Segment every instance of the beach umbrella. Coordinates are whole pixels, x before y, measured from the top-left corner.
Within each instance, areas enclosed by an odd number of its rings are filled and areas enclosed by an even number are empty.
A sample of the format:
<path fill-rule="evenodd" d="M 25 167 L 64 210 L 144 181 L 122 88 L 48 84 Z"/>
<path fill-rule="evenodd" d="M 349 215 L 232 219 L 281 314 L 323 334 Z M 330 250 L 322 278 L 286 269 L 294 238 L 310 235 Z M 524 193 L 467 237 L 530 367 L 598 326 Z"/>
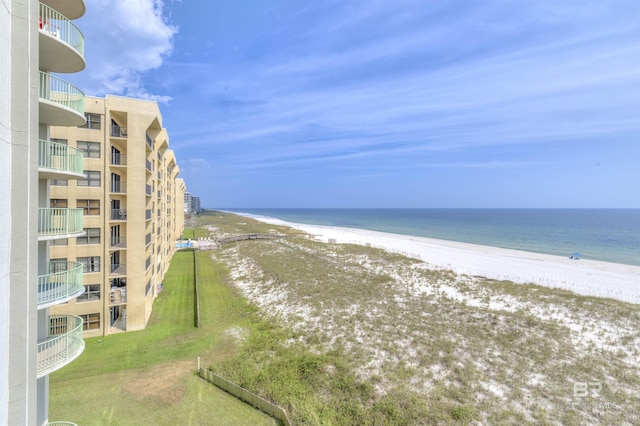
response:
<path fill-rule="evenodd" d="M 574 259 L 579 260 L 581 256 L 582 256 L 580 252 L 575 252 L 571 254 L 570 259 Z"/>

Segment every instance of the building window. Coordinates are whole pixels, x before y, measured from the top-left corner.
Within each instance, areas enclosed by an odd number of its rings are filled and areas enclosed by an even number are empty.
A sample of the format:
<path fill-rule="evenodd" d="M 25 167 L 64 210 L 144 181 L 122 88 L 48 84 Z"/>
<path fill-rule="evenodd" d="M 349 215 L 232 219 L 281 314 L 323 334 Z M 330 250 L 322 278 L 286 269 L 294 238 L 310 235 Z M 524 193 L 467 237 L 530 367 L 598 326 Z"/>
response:
<path fill-rule="evenodd" d="M 94 284 L 92 285 L 84 285 L 85 291 L 82 295 L 78 296 L 76 300 L 80 302 L 96 301 L 100 301 L 100 284 Z"/>
<path fill-rule="evenodd" d="M 77 186 L 83 186 L 100 187 L 100 171 L 96 171 L 84 170 L 85 179 L 79 179 L 77 182 Z"/>
<path fill-rule="evenodd" d="M 83 215 L 100 215 L 100 200 L 94 200 L 78 199 L 77 202 L 77 208 L 83 208 Z"/>
<path fill-rule="evenodd" d="M 82 318 L 83 322 L 83 330 L 87 331 L 90 330 L 99 330 L 100 328 L 100 314 L 98 313 L 92 313 L 94 314 L 78 315 Z"/>
<path fill-rule="evenodd" d="M 68 204 L 67 199 L 50 199 L 50 207 L 53 208 L 67 208 L 68 206 Z"/>
<path fill-rule="evenodd" d="M 76 244 L 80 245 L 93 244 L 100 244 L 100 228 L 84 228 L 86 235 L 81 237 L 76 237 Z"/>
<path fill-rule="evenodd" d="M 50 241 L 51 246 L 67 246 L 68 244 L 68 239 L 66 238 L 62 239 L 55 239 Z"/>
<path fill-rule="evenodd" d="M 89 273 L 100 272 L 100 256 L 91 256 L 89 257 L 78 257 L 77 260 L 78 262 L 83 264 L 83 273 Z"/>
<path fill-rule="evenodd" d="M 86 123 L 83 125 L 78 127 L 82 128 L 95 129 L 100 130 L 101 128 L 101 118 L 100 114 L 92 113 L 85 113 Z"/>
<path fill-rule="evenodd" d="M 151 289 L 151 280 L 149 280 L 146 285 L 145 288 L 145 295 L 149 295 L 149 293 Z"/>
<path fill-rule="evenodd" d="M 77 141 L 77 148 L 83 151 L 83 158 L 100 158 L 100 143 L 96 142 L 81 141 Z"/>
<path fill-rule="evenodd" d="M 65 179 L 50 179 L 49 181 L 52 186 L 68 186 L 68 181 Z"/>
<path fill-rule="evenodd" d="M 58 273 L 67 271 L 68 267 L 68 265 L 67 258 L 53 258 L 55 259 L 50 259 L 49 264 L 49 273 L 53 274 L 54 273 Z"/>

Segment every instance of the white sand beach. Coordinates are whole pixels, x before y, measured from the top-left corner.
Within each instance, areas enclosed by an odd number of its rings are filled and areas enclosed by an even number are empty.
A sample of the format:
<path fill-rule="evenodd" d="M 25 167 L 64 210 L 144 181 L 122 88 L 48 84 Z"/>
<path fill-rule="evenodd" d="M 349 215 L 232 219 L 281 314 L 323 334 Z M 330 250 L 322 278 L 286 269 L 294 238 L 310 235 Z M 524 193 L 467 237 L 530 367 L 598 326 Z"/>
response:
<path fill-rule="evenodd" d="M 581 259 L 575 260 L 558 256 L 465 243 L 357 229 L 292 223 L 273 218 L 259 217 L 252 215 L 245 215 L 264 222 L 291 227 L 307 233 L 324 242 L 351 243 L 381 248 L 403 254 L 423 261 L 431 267 L 438 269 L 450 269 L 457 273 L 500 280 L 508 280 L 518 283 L 530 283 L 569 290 L 584 295 L 611 298 L 640 305 L 640 267 L 636 266 Z"/>

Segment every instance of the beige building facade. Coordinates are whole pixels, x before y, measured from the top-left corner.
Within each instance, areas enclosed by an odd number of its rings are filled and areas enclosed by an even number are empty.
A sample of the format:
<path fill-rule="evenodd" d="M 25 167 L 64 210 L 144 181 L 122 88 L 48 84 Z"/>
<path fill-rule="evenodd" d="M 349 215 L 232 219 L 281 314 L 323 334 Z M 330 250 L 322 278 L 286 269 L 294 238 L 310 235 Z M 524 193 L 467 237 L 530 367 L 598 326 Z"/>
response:
<path fill-rule="evenodd" d="M 52 309 L 56 314 L 71 314 L 79 316 L 84 320 L 84 336 L 88 337 L 144 329 L 151 313 L 154 300 L 162 289 L 162 283 L 175 249 L 175 241 L 180 238 L 184 226 L 183 206 L 184 182 L 176 177 L 179 171 L 174 152 L 169 149 L 169 138 L 156 102 L 108 95 L 104 98 L 87 97 L 85 104 L 86 123 L 79 127 L 52 127 L 50 136 L 57 143 L 82 150 L 84 178 L 76 181 L 57 180 L 52 182 L 50 205 L 82 209 L 85 237 L 60 241 L 50 247 L 50 257 L 58 262 L 76 261 L 82 264 L 84 293 L 76 299 Z"/>

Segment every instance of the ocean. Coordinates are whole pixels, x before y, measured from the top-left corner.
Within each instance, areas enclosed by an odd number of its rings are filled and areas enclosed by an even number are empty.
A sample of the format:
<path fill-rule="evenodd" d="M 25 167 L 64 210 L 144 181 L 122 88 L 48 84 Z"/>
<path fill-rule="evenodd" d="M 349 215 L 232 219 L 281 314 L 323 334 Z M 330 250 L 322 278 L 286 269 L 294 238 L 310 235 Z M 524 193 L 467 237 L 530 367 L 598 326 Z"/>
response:
<path fill-rule="evenodd" d="M 575 251 L 580 253 L 581 258 L 640 266 L 640 209 L 272 209 L 248 208 L 244 209 L 226 209 L 230 211 L 270 217 L 297 223 L 355 228 L 470 243 L 570 257 Z"/>

